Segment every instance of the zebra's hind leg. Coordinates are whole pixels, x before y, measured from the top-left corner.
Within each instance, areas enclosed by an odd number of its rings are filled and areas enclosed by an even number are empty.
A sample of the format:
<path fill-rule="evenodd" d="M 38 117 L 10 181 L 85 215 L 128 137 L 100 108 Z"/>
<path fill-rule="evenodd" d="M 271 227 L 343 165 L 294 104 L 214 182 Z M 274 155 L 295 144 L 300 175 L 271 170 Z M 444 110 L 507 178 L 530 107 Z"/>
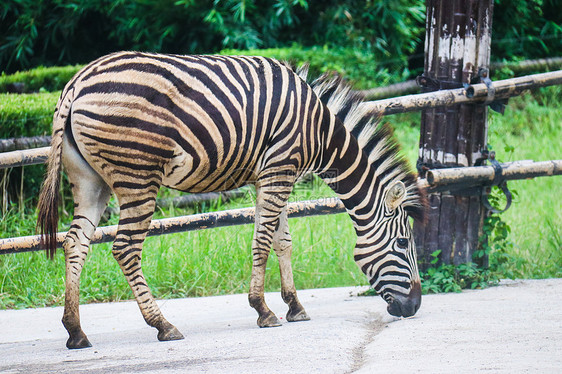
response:
<path fill-rule="evenodd" d="M 305 321 L 310 320 L 310 318 L 301 304 L 298 299 L 293 277 L 291 260 L 292 250 L 292 242 L 288 222 L 287 208 L 283 210 L 279 218 L 279 223 L 273 237 L 273 248 L 279 260 L 280 273 L 281 277 L 281 290 L 282 298 L 289 307 L 286 317 L 288 322 Z"/>
<path fill-rule="evenodd" d="M 160 341 L 179 340 L 185 337 L 170 323 L 163 316 L 147 284 L 141 268 L 142 251 L 143 243 L 149 228 L 155 207 L 155 200 L 158 187 L 154 188 L 156 182 L 148 182 L 147 188 L 143 190 L 141 185 L 127 184 L 127 191 L 122 191 L 126 188 L 120 188 L 117 193 L 120 204 L 120 218 L 117 232 L 112 251 L 114 257 L 119 264 L 138 304 L 144 319 L 149 326 L 154 327 L 159 331 L 157 336 Z"/>
<path fill-rule="evenodd" d="M 271 187 L 267 188 L 262 188 L 256 185 L 257 195 L 255 226 L 252 247 L 253 262 L 249 296 L 249 303 L 258 313 L 258 318 L 257 323 L 259 327 L 271 327 L 280 326 L 281 322 L 269 308 L 265 302 L 264 294 L 265 272 L 268 258 L 273 239 L 273 234 L 279 222 L 279 215 L 286 205 L 290 190 L 285 193 L 280 193 Z"/>
<path fill-rule="evenodd" d="M 66 265 L 65 292 L 65 304 L 62 322 L 69 334 L 69 338 L 66 344 L 67 348 L 74 349 L 90 347 L 91 345 L 81 327 L 79 313 L 79 300 L 80 276 L 88 251 L 91 238 L 111 195 L 111 191 L 109 187 L 103 180 L 80 155 L 65 137 L 63 145 L 63 161 L 72 189 L 75 207 L 73 220 L 63 245 Z"/>

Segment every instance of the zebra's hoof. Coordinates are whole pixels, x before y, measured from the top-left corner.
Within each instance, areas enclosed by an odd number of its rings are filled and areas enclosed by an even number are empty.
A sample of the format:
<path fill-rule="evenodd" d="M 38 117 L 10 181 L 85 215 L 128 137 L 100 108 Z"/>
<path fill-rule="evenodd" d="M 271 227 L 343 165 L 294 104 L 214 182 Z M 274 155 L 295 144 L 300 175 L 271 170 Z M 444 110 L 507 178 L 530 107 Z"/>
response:
<path fill-rule="evenodd" d="M 257 321 L 257 323 L 260 328 L 273 327 L 281 326 L 281 323 L 279 319 L 272 313 L 271 313 L 265 317 L 259 317 Z"/>
<path fill-rule="evenodd" d="M 92 347 L 92 346 L 85 334 L 81 331 L 77 334 L 73 336 L 70 336 L 66 343 L 66 347 L 69 349 L 79 349 Z"/>
<path fill-rule="evenodd" d="M 172 325 L 170 327 L 164 330 L 159 331 L 158 336 L 157 336 L 159 341 L 167 341 L 180 340 L 184 339 L 184 336 L 177 329 L 177 328 Z"/>
<path fill-rule="evenodd" d="M 310 320 L 310 318 L 304 309 L 302 309 L 298 311 L 291 311 L 290 309 L 286 316 L 287 321 L 290 322 L 306 321 Z"/>

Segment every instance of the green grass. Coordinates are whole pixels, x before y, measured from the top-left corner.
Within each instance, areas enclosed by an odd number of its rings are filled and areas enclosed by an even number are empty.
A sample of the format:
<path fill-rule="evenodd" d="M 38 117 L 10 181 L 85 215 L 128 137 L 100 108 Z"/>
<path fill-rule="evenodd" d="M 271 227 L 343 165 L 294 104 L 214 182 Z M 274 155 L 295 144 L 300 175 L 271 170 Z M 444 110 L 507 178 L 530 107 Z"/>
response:
<path fill-rule="evenodd" d="M 148 238 L 145 245 L 143 267 L 149 283 L 157 297 L 183 297 L 247 292 L 250 278 L 252 225 L 248 225 Z M 529 278 L 562 276 L 561 207 L 562 177 L 550 177 L 510 183 L 510 187 L 519 193 L 512 206 L 502 217 L 511 227 L 510 239 L 513 244 L 505 255 L 506 262 L 502 265 L 506 276 Z M 366 284 L 366 280 L 354 263 L 352 253 L 355 237 L 351 223 L 346 214 L 290 219 L 293 240 L 295 280 L 298 288 L 344 286 Z M 504 116 L 491 112 L 489 141 L 501 161 L 524 159 L 544 160 L 561 158 L 562 120 L 561 87 L 543 89 L 539 94 L 512 99 Z M 18 308 L 62 304 L 64 291 L 64 271 L 63 254 L 59 251 L 54 261 L 47 261 L 43 252 L 0 256 L 0 308 Z M 82 302 L 92 302 L 131 299 L 132 295 L 116 263 L 112 258 L 109 244 L 94 245 L 82 276 Z M 419 113 L 385 117 L 396 129 L 395 133 L 406 152 L 406 156 L 413 164 L 417 158 Z M 33 234 L 36 216 L 13 207 L 0 219 L 0 238 Z M 306 199 L 333 195 L 324 184 L 300 185 L 293 199 Z M 272 291 L 280 288 L 276 257 L 272 255 L 268 264 L 266 289 Z M 251 199 L 239 199 L 225 204 L 213 204 L 204 210 L 219 210 L 252 205 Z M 155 218 L 192 214 L 195 210 L 172 209 L 156 212 Z M 68 229 L 69 217 L 63 217 L 62 230 Z M 177 192 L 163 191 L 162 195 L 173 196 Z M 113 216 L 108 224 L 114 224 L 117 218 Z"/>
<path fill-rule="evenodd" d="M 244 225 L 147 238 L 143 252 L 143 269 L 154 294 L 160 298 L 189 297 L 248 292 L 251 271 L 251 245 L 253 225 Z M 352 252 L 355 235 L 349 218 L 345 213 L 331 216 L 308 217 L 290 220 L 294 249 L 293 260 L 296 286 L 300 289 L 319 287 L 366 284 L 366 280 L 354 263 Z M 64 255 L 60 249 L 52 262 L 47 260 L 44 253 L 25 253 L 0 256 L 0 309 L 59 305 L 63 302 L 64 288 Z M 132 294 L 116 262 L 112 257 L 110 244 L 93 245 L 82 275 L 81 292 L 81 302 L 98 302 L 131 299 Z M 14 207 L 0 222 L 2 237 L 32 235 L 36 214 L 27 214 L 24 220 Z M 313 187 L 300 185 L 291 200 L 309 199 L 333 194 L 326 186 L 315 183 Z M 272 254 L 267 266 L 266 291 L 273 291 L 281 289 L 277 258 Z M 205 209 L 209 211 L 252 206 L 253 198 L 236 199 L 226 206 L 215 204 Z M 155 213 L 155 219 L 197 212 L 170 208 L 165 211 L 160 210 Z M 63 217 L 62 230 L 68 230 L 69 217 Z M 112 217 L 108 224 L 115 224 L 118 217 Z M 175 192 L 163 192 L 172 196 Z"/>
<path fill-rule="evenodd" d="M 509 254 L 510 260 L 505 269 L 508 276 L 531 278 L 558 277 L 562 276 L 562 208 L 562 176 L 556 176 L 509 182 L 509 188 L 518 192 L 512 206 L 502 217 L 511 228 L 510 239 L 514 246 Z M 513 99 L 503 117 L 496 114 L 491 114 L 490 122 L 489 142 L 497 153 L 499 160 L 504 162 L 529 159 L 536 161 L 562 159 L 562 86 L 541 89 L 542 95 L 527 95 L 522 98 Z"/>

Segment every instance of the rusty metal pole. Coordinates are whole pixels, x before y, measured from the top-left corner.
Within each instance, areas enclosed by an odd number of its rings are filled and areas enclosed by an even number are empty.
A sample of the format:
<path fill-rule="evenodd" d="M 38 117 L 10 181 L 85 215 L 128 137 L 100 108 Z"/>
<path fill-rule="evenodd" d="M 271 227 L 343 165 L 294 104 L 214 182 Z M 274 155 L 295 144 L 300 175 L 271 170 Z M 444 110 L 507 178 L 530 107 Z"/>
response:
<path fill-rule="evenodd" d="M 147 236 L 153 236 L 204 229 L 249 224 L 253 223 L 255 218 L 255 207 L 249 207 L 216 212 L 212 212 L 155 220 L 151 224 Z M 318 215 L 336 214 L 345 212 L 345 208 L 340 200 L 336 198 L 325 198 L 323 199 L 293 202 L 287 205 L 289 218 L 304 217 Z M 0 254 L 19 253 L 44 249 L 41 244 L 40 235 L 0 239 Z M 98 227 L 91 239 L 91 244 L 103 243 L 113 241 L 117 231 L 117 225 Z M 58 232 L 57 237 L 57 248 L 61 247 L 67 233 Z"/>
<path fill-rule="evenodd" d="M 481 72 L 484 78 L 489 78 L 486 73 L 489 66 L 493 0 L 427 0 L 425 55 L 424 73 L 418 80 L 425 92 L 456 88 L 473 82 Z M 482 104 L 463 104 L 453 107 L 429 109 L 422 112 L 421 121 L 418 168 L 422 176 L 429 169 L 473 166 L 482 155 L 487 143 L 487 106 Z M 469 262 L 478 246 L 478 239 L 482 231 L 483 220 L 486 213 L 479 196 L 463 196 L 444 192 L 428 194 L 430 207 L 428 221 L 425 226 L 415 223 L 414 228 L 417 247 L 422 270 L 429 265 L 431 253 L 441 249 L 441 262 L 457 264 Z"/>

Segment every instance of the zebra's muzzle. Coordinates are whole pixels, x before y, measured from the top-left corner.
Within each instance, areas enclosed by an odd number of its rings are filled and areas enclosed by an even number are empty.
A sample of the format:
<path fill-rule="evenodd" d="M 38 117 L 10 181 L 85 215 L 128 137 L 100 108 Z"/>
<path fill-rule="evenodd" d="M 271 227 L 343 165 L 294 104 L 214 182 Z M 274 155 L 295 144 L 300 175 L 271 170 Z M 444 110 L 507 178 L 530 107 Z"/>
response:
<path fill-rule="evenodd" d="M 413 283 L 409 294 L 407 297 L 399 295 L 394 296 L 390 302 L 388 303 L 387 310 L 391 315 L 399 317 L 409 317 L 415 315 L 421 304 L 421 286 L 420 282 Z"/>

